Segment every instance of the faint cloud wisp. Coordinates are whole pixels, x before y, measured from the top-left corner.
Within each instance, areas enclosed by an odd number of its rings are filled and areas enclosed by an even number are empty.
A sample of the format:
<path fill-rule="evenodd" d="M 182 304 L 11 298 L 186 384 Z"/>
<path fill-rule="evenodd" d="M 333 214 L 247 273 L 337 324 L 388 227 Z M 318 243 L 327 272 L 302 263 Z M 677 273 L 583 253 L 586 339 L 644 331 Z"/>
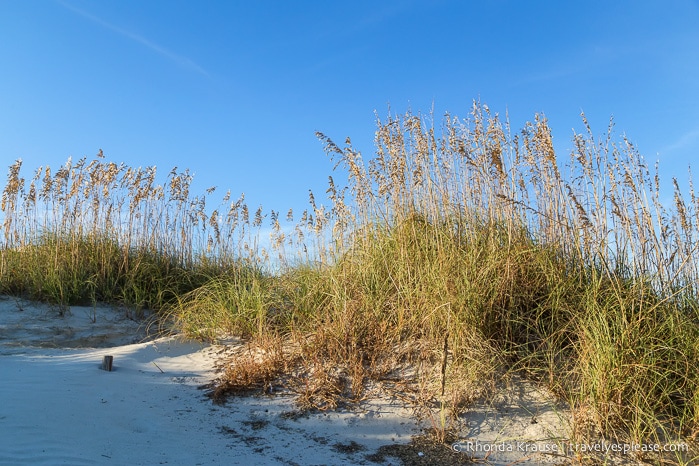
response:
<path fill-rule="evenodd" d="M 690 147 L 699 141 L 699 127 L 689 131 L 680 136 L 676 141 L 667 146 L 663 148 L 662 152 L 671 152 L 689 147 Z"/>
<path fill-rule="evenodd" d="M 140 44 L 183 67 L 193 70 L 205 76 L 210 76 L 207 71 L 189 58 L 179 55 L 155 43 L 138 34 L 113 25 L 92 14 L 71 5 L 61 0 L 56 0 L 57 3 L 76 14 L 85 18 L 120 35 Z"/>

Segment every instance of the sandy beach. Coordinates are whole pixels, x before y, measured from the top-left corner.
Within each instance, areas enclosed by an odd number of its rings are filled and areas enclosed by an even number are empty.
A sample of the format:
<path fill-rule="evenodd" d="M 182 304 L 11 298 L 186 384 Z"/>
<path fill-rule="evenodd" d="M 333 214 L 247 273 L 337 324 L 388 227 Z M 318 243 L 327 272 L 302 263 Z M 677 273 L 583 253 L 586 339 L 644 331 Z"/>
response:
<path fill-rule="evenodd" d="M 465 463 L 472 457 L 485 464 L 567 464 L 572 461 L 554 452 L 540 451 L 566 438 L 567 413 L 541 393 L 528 389 L 499 396 L 490 403 L 475 406 L 465 415 L 456 448 L 464 451 L 457 453 L 445 446 L 420 448 L 419 444 L 407 446 L 430 422 L 417 422 L 413 408 L 396 398 L 380 397 L 367 400 L 355 409 L 312 413 L 299 412 L 290 395 L 236 397 L 221 405 L 212 402 L 204 387 L 215 378 L 215 362 L 224 348 L 169 336 L 150 339 L 142 322 L 133 321 L 125 310 L 107 306 L 87 307 L 74 306 L 68 309 L 4 297 L 0 304 L 0 465 L 35 464 L 194 465 L 231 464 L 310 465 L 333 464 L 447 464 L 449 458 Z M 527 441 L 528 451 L 472 451 L 475 447 L 501 444 Z M 113 371 L 101 370 L 104 355 L 113 355 Z M 622 459 L 613 464 L 633 463 Z"/>

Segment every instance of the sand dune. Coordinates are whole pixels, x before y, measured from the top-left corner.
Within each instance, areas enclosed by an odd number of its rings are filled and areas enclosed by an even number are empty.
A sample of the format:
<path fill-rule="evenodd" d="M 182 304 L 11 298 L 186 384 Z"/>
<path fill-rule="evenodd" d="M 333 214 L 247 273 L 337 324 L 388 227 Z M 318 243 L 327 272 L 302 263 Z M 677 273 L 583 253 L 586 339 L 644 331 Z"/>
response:
<path fill-rule="evenodd" d="M 400 455 L 390 456 L 398 450 L 390 446 L 407 445 L 422 427 L 415 419 L 413 409 L 396 400 L 375 397 L 354 410 L 323 413 L 300 413 L 289 396 L 234 398 L 224 405 L 213 404 L 201 387 L 214 379 L 214 364 L 221 348 L 168 336 L 148 340 L 143 324 L 128 318 L 125 310 L 104 306 L 63 309 L 4 297 L 0 302 L 0 465 L 35 464 L 112 465 L 313 464 L 448 464 L 455 459 L 467 459 L 464 452 L 456 456 L 446 447 L 421 449 L 418 444 L 404 449 Z M 464 418 L 461 442 L 478 441 L 483 445 L 526 440 L 537 446 L 565 439 L 568 414 L 543 394 L 527 388 L 524 393 L 504 395 L 491 404 L 476 405 Z M 516 451 L 479 453 L 474 456 L 495 465 L 515 464 L 569 463 L 559 455 Z M 113 355 L 113 372 L 106 372 L 100 368 L 104 355 Z"/>

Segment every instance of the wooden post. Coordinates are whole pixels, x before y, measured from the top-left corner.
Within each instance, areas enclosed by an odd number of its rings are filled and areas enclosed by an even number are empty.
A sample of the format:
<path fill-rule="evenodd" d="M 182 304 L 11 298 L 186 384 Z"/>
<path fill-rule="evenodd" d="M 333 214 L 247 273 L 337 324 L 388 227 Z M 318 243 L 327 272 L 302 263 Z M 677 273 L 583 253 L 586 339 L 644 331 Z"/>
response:
<path fill-rule="evenodd" d="M 113 356 L 109 355 L 103 357 L 102 366 L 101 368 L 106 371 L 112 371 L 113 363 Z"/>

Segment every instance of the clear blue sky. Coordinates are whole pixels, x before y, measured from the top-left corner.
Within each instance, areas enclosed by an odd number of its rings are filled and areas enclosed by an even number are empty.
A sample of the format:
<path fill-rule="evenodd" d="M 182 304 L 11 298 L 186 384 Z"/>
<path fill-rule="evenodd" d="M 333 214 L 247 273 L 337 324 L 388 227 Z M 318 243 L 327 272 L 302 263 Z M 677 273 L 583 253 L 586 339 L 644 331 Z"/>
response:
<path fill-rule="evenodd" d="M 20 157 L 28 168 L 94 155 L 101 147 L 109 159 L 137 166 L 157 165 L 163 176 L 174 166 L 191 168 L 201 192 L 213 184 L 236 195 L 244 191 L 250 204 L 283 211 L 305 205 L 309 188 L 323 193 L 331 166 L 313 132 L 321 130 L 340 144 L 348 135 L 367 158 L 373 151 L 374 111 L 385 117 L 389 102 L 393 111 L 447 111 L 465 117 L 474 98 L 502 115 L 507 111 L 514 129 L 518 129 L 537 112 L 544 112 L 550 121 L 558 151 L 570 150 L 573 130 L 583 131 L 579 113 L 583 109 L 600 136 L 613 115 L 618 133 L 626 133 L 651 163 L 659 158 L 666 183 L 672 175 L 685 179 L 687 167 L 699 154 L 699 3 L 695 0 L 556 1 L 488 0 L 308 2 L 304 1 L 60 0 L 0 0 L 0 162 L 4 186 L 5 167 Z"/>

